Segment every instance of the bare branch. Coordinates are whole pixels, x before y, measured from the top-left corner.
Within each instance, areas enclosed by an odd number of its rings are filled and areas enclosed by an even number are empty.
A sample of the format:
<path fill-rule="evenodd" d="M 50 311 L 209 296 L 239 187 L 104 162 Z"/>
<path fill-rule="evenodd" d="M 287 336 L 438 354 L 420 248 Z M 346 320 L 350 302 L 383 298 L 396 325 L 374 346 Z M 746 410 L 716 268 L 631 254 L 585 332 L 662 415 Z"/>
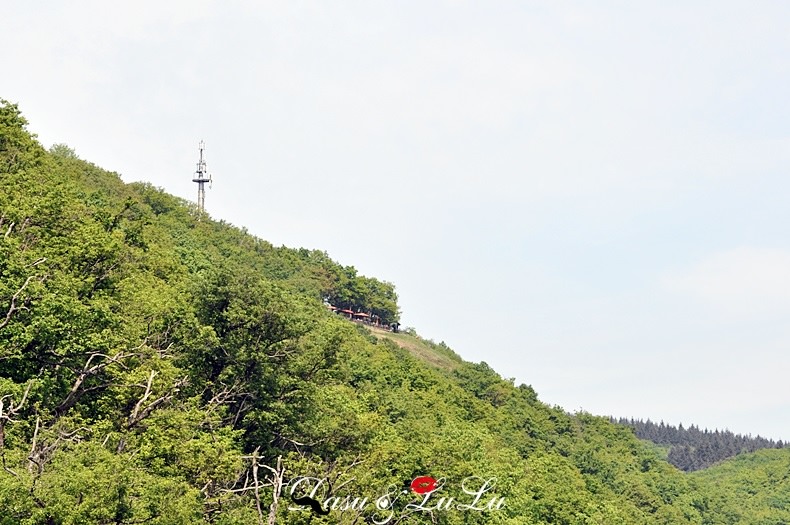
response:
<path fill-rule="evenodd" d="M 188 380 L 186 376 L 173 384 L 170 391 L 151 402 L 146 408 L 142 408 L 145 401 L 151 397 L 153 379 L 158 374 L 152 370 L 149 375 L 144 394 L 136 404 L 125 425 L 127 430 L 131 430 L 152 413 L 156 409 L 160 406 L 170 401 L 180 389 Z M 117 453 L 122 453 L 126 445 L 126 439 L 122 436 L 116 449 Z"/>
<path fill-rule="evenodd" d="M 259 465 L 258 462 L 258 452 L 259 448 L 256 448 L 253 454 L 252 470 L 254 483 L 254 494 L 256 503 L 256 507 L 258 515 L 258 519 L 259 525 L 263 525 L 263 513 L 261 507 L 261 503 L 259 491 L 258 472 Z"/>
<path fill-rule="evenodd" d="M 180 388 L 186 384 L 188 380 L 186 376 L 174 383 L 170 391 L 166 394 L 156 399 L 148 405 L 145 409 L 141 410 L 140 409 L 147 398 L 150 397 L 151 383 L 156 372 L 152 371 L 147 384 L 145 394 L 136 405 L 127 423 L 127 429 L 131 429 L 141 421 L 148 417 L 156 408 L 169 401 L 180 391 Z"/>
<path fill-rule="evenodd" d="M 15 476 L 16 477 L 18 477 L 18 474 L 14 470 L 7 466 L 4 453 L 2 455 L 2 460 L 3 470 Z"/>
<path fill-rule="evenodd" d="M 276 515 L 283 484 L 284 469 L 282 465 L 282 457 L 278 456 L 275 470 L 266 465 L 260 465 L 268 469 L 272 472 L 273 497 L 268 518 L 268 525 L 275 525 Z"/>
<path fill-rule="evenodd" d="M 33 382 L 28 382 L 21 400 L 17 403 L 14 402 L 10 395 L 5 395 L 0 398 L 0 460 L 2 461 L 3 469 L 13 475 L 18 477 L 18 474 L 6 465 L 5 450 L 4 444 L 5 442 L 5 428 L 7 424 L 16 421 L 12 418 L 17 415 L 25 403 Z M 5 405 L 8 400 L 8 406 Z"/>
<path fill-rule="evenodd" d="M 59 430 L 57 436 L 53 442 L 47 445 L 37 446 L 37 438 L 40 427 L 40 419 L 37 418 L 33 441 L 28 459 L 30 462 L 29 469 L 30 471 L 35 463 L 39 476 L 43 470 L 44 464 L 51 458 L 52 454 L 63 441 L 78 443 L 84 438 L 80 433 L 82 431 L 90 431 L 85 427 L 80 427 L 71 431 Z"/>
<path fill-rule="evenodd" d="M 0 321 L 0 329 L 4 328 L 10 321 L 11 318 L 14 313 L 19 310 L 27 309 L 27 306 L 17 306 L 17 301 L 24 290 L 35 277 L 30 275 L 25 281 L 21 288 L 18 289 L 16 293 L 12 296 L 10 306 L 5 316 L 4 320 Z"/>
<path fill-rule="evenodd" d="M 110 365 L 115 363 L 119 363 L 123 366 L 121 361 L 135 355 L 134 353 L 127 353 L 123 351 L 111 357 L 101 353 L 94 353 L 90 355 L 83 366 L 82 370 L 77 377 L 72 385 L 72 387 L 66 397 L 58 406 L 55 410 L 56 414 L 61 415 L 71 408 L 85 392 L 81 387 L 86 379 L 98 373 Z M 102 357 L 106 360 L 91 366 L 91 362 L 97 357 Z"/>
<path fill-rule="evenodd" d="M 41 257 L 32 263 L 25 266 L 25 268 L 27 268 L 34 267 L 47 261 L 47 258 L 45 257 Z"/>
<path fill-rule="evenodd" d="M 286 444 L 290 444 L 294 450 L 302 456 L 306 455 L 305 454 L 305 450 L 301 447 L 303 447 L 309 450 L 326 441 L 326 438 L 321 439 L 308 443 L 304 443 L 291 438 L 285 436 L 274 430 L 274 435 L 276 439 Z"/>
<path fill-rule="evenodd" d="M 235 412 L 223 418 L 221 423 L 235 426 L 244 411 L 251 407 L 247 402 L 255 397 L 253 393 L 242 390 L 242 382 L 236 381 L 231 386 L 219 385 L 225 388 L 217 393 L 207 402 L 205 410 L 206 417 L 203 423 L 211 425 L 211 415 L 222 406 L 230 407 L 235 403 L 237 404 Z"/>
<path fill-rule="evenodd" d="M 247 402 L 247 398 L 243 398 L 235 414 L 231 426 L 235 427 L 244 411 L 248 409 Z"/>
<path fill-rule="evenodd" d="M 28 458 L 31 463 L 27 469 L 32 470 L 32 464 L 35 463 L 38 468 L 39 472 L 42 470 L 43 466 L 38 462 L 36 457 L 33 453 L 36 451 L 38 434 L 40 429 L 40 417 L 37 416 L 35 428 L 34 433 L 32 440 L 31 449 Z"/>
<path fill-rule="evenodd" d="M 266 521 L 267 525 L 275 525 L 276 515 L 279 503 L 282 493 L 284 474 L 284 468 L 282 464 L 282 457 L 278 456 L 275 468 L 260 462 L 259 447 L 253 451 L 252 455 L 242 456 L 242 459 L 251 459 L 251 464 L 249 469 L 245 469 L 243 485 L 239 488 L 222 489 L 220 493 L 229 494 L 240 494 L 252 491 L 256 504 L 259 525 L 264 525 L 264 515 L 260 491 L 261 488 L 271 486 L 273 499 L 269 509 L 268 518 Z M 260 479 L 258 472 L 260 468 L 268 470 L 271 474 L 263 479 Z M 250 484 L 250 472 L 252 475 L 252 484 Z M 239 485 L 240 477 L 234 485 Z"/>
<path fill-rule="evenodd" d="M 254 397 L 252 393 L 240 391 L 242 384 L 240 381 L 236 381 L 233 385 L 226 387 L 221 391 L 214 395 L 207 403 L 207 411 L 212 411 L 220 405 L 227 404 L 241 398 L 245 398 Z"/>
<path fill-rule="evenodd" d="M 153 370 L 151 370 L 145 389 L 144 395 L 140 399 L 136 404 L 129 418 L 130 422 L 135 420 L 137 418 L 139 411 L 143 404 L 150 396 L 152 383 L 154 378 L 158 374 Z"/>

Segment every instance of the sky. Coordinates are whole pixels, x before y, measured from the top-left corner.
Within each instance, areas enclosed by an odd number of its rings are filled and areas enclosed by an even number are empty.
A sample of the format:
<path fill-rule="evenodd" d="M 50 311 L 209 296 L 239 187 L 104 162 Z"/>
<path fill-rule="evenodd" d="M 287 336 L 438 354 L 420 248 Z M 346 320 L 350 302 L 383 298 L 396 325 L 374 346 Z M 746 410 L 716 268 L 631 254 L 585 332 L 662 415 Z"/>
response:
<path fill-rule="evenodd" d="M 278 245 L 324 250 L 339 263 L 396 285 L 404 324 L 436 342 L 444 341 L 468 361 L 485 361 L 505 377 L 533 386 L 543 401 L 569 410 L 664 421 L 790 440 L 790 205 L 790 3 L 782 1 L 568 1 L 244 2 L 240 1 L 22 2 L 4 4 L 0 25 L 0 97 L 18 104 L 43 145 L 66 143 L 81 157 L 132 181 L 146 181 L 194 201 L 198 141 L 205 140 L 208 169 L 215 180 L 205 199 L 208 213 Z"/>

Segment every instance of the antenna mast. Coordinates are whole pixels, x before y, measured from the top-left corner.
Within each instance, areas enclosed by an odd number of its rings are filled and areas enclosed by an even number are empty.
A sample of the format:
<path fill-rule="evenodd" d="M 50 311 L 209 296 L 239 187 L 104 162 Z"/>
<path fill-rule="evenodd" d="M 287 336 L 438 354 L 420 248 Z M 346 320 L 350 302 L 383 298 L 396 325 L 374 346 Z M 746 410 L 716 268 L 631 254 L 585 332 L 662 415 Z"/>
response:
<path fill-rule="evenodd" d="M 205 210 L 205 183 L 207 182 L 211 183 L 212 181 L 211 175 L 207 174 L 206 164 L 204 156 L 205 143 L 201 140 L 199 144 L 199 159 L 195 176 L 191 181 L 198 183 L 198 211 L 202 214 Z"/>

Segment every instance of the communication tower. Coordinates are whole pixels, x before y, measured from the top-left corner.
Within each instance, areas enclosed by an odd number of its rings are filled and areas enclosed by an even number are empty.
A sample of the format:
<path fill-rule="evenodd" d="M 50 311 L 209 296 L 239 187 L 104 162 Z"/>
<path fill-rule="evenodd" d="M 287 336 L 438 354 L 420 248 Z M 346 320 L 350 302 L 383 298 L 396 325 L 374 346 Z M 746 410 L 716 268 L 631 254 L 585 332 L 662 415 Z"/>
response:
<path fill-rule="evenodd" d="M 212 181 L 211 175 L 207 173 L 206 164 L 204 153 L 205 145 L 202 139 L 199 144 L 199 159 L 195 176 L 192 180 L 193 182 L 198 183 L 198 211 L 202 214 L 205 210 L 205 183 L 211 183 Z"/>

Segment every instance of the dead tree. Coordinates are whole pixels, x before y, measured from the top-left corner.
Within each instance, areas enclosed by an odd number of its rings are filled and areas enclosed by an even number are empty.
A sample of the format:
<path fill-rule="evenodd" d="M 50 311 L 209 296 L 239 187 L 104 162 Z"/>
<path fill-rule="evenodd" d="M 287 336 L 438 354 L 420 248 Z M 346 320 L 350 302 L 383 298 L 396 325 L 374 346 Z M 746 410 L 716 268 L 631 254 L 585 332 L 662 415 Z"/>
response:
<path fill-rule="evenodd" d="M 268 518 L 267 525 L 274 525 L 275 523 L 278 506 L 283 484 L 283 476 L 284 470 L 282 464 L 282 457 L 278 456 L 275 469 L 265 464 L 259 464 L 259 466 L 265 468 L 270 471 L 271 475 L 270 479 L 272 486 L 273 497 Z M 258 496 L 256 493 L 256 500 L 258 507 L 259 517 L 261 516 L 260 511 L 260 501 Z"/>
<path fill-rule="evenodd" d="M 29 298 L 23 299 L 20 305 L 20 297 L 25 289 L 36 276 L 29 276 L 21 287 L 15 292 L 11 298 L 9 307 L 4 317 L 0 322 L 0 329 L 1 329 L 8 325 L 13 315 L 17 312 L 23 310 L 28 310 L 28 307 L 30 300 Z"/>
<path fill-rule="evenodd" d="M 188 382 L 187 377 L 182 378 L 174 382 L 168 391 L 155 399 L 146 405 L 146 403 L 152 396 L 153 388 L 152 390 L 153 380 L 157 374 L 155 370 L 151 370 L 146 384 L 137 386 L 144 388 L 144 393 L 135 405 L 130 415 L 125 424 L 126 430 L 131 430 L 150 415 L 155 410 L 161 406 L 171 401 L 180 390 Z M 126 440 L 122 437 L 119 442 L 117 449 L 117 453 L 122 453 L 126 445 Z"/>
<path fill-rule="evenodd" d="M 251 455 L 242 456 L 242 459 L 250 460 L 250 467 L 243 472 L 233 487 L 221 490 L 221 494 L 238 495 L 251 493 L 256 505 L 259 525 L 274 525 L 276 521 L 276 516 L 284 482 L 284 469 L 281 456 L 278 456 L 274 467 L 261 462 L 261 458 L 259 454 L 259 448 L 256 448 Z M 261 494 L 261 488 L 272 487 L 272 502 L 269 506 L 268 516 L 265 517 Z M 259 475 L 260 469 L 268 470 L 269 474 L 262 479 Z M 207 498 L 210 496 L 205 494 Z"/>
<path fill-rule="evenodd" d="M 100 353 L 94 353 L 89 356 L 73 383 L 71 388 L 66 396 L 55 409 L 56 416 L 59 417 L 75 405 L 79 399 L 88 390 L 83 387 L 84 382 L 89 378 L 98 374 L 109 366 L 117 363 L 125 367 L 122 361 L 139 354 L 122 351 L 114 356 L 110 356 Z M 90 388 L 92 390 L 109 386 L 108 383 L 97 387 Z M 94 363 L 97 359 L 103 359 L 102 361 Z"/>
<path fill-rule="evenodd" d="M 82 432 L 88 432 L 89 428 L 81 427 L 71 430 L 60 428 L 54 430 L 54 438 L 49 443 L 45 439 L 39 440 L 39 433 L 42 428 L 40 417 L 37 417 L 30 452 L 28 456 L 29 463 L 28 470 L 32 472 L 34 464 L 36 468 L 34 484 L 42 473 L 45 465 L 51 458 L 56 449 L 64 442 L 79 443 L 83 438 Z"/>
<path fill-rule="evenodd" d="M 14 416 L 16 417 L 26 402 L 32 383 L 29 381 L 21 399 L 18 403 L 14 401 L 10 394 L 0 397 L 0 458 L 4 470 L 16 476 L 19 475 L 6 465 L 5 451 L 5 430 L 7 424 L 15 422 Z"/>

